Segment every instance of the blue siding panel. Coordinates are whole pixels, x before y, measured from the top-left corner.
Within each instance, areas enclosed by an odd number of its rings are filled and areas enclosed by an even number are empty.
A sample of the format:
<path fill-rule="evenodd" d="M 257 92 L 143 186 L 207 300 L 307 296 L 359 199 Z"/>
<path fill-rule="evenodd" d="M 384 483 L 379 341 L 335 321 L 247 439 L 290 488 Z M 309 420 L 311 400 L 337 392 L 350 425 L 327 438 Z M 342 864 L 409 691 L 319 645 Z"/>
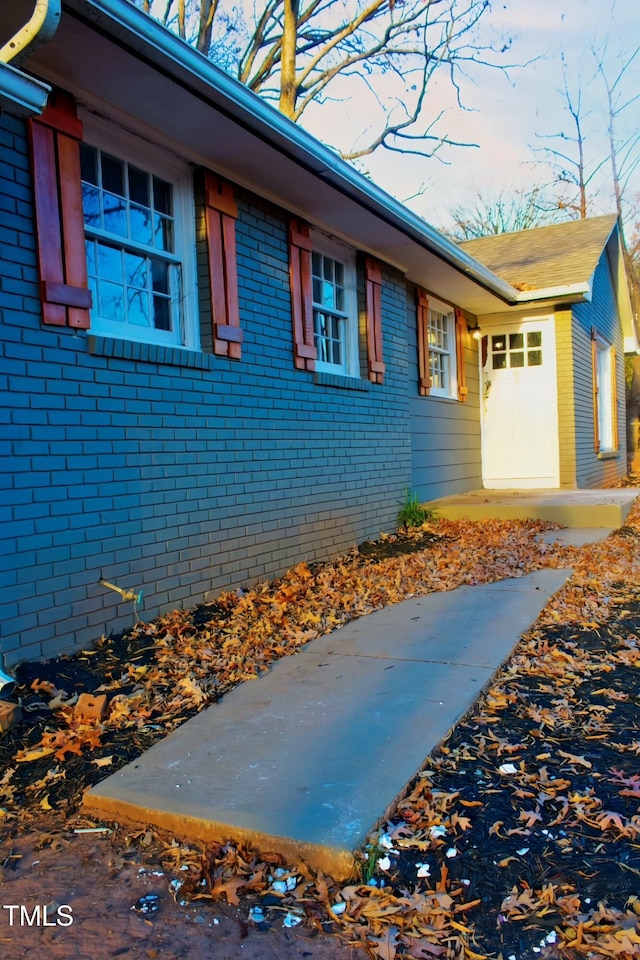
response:
<path fill-rule="evenodd" d="M 615 289 L 608 257 L 606 251 L 598 265 L 594 277 L 591 302 L 577 305 L 572 310 L 572 337 L 574 372 L 575 432 L 576 452 L 576 482 L 578 487 L 609 487 L 624 477 L 627 472 L 625 418 L 624 345 L 620 319 L 618 313 Z M 593 326 L 605 341 L 615 346 L 617 366 L 616 377 L 618 407 L 617 416 L 620 447 L 615 457 L 600 459 L 594 449 L 592 351 L 591 338 Z"/>

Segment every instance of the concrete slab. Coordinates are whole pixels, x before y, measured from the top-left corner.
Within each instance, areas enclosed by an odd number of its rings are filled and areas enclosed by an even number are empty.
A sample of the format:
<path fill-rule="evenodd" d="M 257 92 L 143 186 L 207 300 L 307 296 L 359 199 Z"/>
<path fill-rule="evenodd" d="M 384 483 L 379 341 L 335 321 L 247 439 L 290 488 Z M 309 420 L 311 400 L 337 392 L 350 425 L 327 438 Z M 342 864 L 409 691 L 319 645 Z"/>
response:
<path fill-rule="evenodd" d="M 439 515 L 448 519 L 466 518 L 476 521 L 490 518 L 507 519 L 537 519 L 555 522 L 570 528 L 617 528 L 623 524 L 635 499 L 640 493 L 638 488 L 617 489 L 553 490 L 476 490 L 431 501 L 428 505 L 435 508 Z"/>
<path fill-rule="evenodd" d="M 352 873 L 355 851 L 434 748 L 464 714 L 553 593 L 565 582 L 570 570 L 545 570 L 517 579 L 414 598 L 373 613 L 307 645 L 300 653 L 277 662 L 266 676 L 244 684 L 188 722 L 137 760 L 85 793 L 84 806 L 105 816 L 156 824 L 181 836 L 206 840 L 245 839 L 263 851 L 276 850 L 291 858 L 301 857 L 340 880 Z"/>
<path fill-rule="evenodd" d="M 555 543 L 580 547 L 590 543 L 594 543 L 605 539 L 613 532 L 614 528 L 600 527 L 594 528 L 563 528 L 559 530 L 550 530 L 540 535 L 539 539 L 550 544 Z"/>

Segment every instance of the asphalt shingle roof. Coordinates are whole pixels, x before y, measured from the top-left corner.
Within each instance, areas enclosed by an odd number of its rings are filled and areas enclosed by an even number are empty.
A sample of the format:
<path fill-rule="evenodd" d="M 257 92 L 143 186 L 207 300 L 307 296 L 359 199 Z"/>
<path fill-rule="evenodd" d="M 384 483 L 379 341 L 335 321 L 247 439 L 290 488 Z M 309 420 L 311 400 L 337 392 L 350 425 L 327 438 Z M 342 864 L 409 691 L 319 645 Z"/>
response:
<path fill-rule="evenodd" d="M 486 237 L 462 242 L 461 248 L 516 288 L 524 290 L 532 290 L 588 282 L 593 274 L 617 220 L 615 214 L 561 223 L 510 233 Z"/>

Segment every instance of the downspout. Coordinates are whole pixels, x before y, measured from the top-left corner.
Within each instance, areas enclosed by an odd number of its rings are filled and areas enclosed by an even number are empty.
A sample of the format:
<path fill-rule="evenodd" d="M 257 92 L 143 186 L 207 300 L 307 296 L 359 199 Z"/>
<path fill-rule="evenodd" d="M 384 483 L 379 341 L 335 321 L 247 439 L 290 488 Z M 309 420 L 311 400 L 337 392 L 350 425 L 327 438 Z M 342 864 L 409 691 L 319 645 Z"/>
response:
<path fill-rule="evenodd" d="M 36 0 L 36 6 L 30 19 L 0 50 L 0 62 L 17 66 L 53 37 L 58 27 L 61 14 L 61 0 Z"/>

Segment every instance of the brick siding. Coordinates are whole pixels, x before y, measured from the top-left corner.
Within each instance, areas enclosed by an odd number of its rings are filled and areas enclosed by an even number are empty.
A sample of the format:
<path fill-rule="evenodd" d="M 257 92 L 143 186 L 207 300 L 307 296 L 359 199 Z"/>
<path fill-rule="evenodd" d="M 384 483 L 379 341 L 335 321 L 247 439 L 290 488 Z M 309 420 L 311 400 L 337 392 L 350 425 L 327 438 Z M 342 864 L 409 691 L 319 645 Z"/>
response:
<path fill-rule="evenodd" d="M 0 650 L 7 664 L 68 651 L 133 623 L 132 606 L 98 584 L 101 576 L 131 590 L 145 589 L 144 618 L 277 575 L 299 561 L 321 561 L 393 526 L 404 488 L 410 481 L 409 411 L 407 393 L 406 289 L 401 277 L 390 268 L 383 273 L 385 384 L 345 381 L 293 369 L 286 218 L 282 211 L 240 191 L 237 227 L 239 297 L 244 341 L 241 361 L 199 353 L 110 339 L 41 324 L 28 158 L 24 123 L 6 115 L 0 117 L 0 289 L 3 450 L 9 465 L 2 473 L 2 590 Z M 200 250 L 198 273 L 202 288 L 204 267 Z"/>

